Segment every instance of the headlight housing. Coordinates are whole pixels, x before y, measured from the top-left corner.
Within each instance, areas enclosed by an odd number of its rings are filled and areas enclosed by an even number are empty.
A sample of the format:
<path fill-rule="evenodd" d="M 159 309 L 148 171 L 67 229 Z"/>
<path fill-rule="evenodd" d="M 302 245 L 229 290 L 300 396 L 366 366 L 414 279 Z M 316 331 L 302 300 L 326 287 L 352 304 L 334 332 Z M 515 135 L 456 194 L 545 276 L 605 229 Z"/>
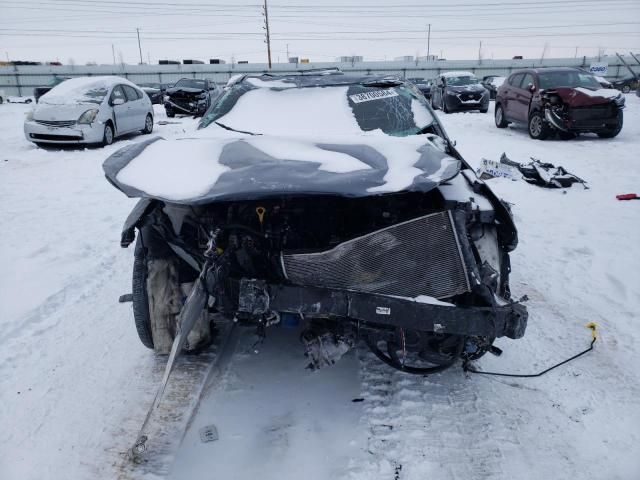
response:
<path fill-rule="evenodd" d="M 207 98 L 207 94 L 203 92 L 204 93 L 201 93 L 198 97 L 198 98 L 203 100 Z"/>
<path fill-rule="evenodd" d="M 79 117 L 79 118 L 77 122 L 79 124 L 91 124 L 95 119 L 99 111 L 98 109 L 91 109 L 86 111 Z"/>
<path fill-rule="evenodd" d="M 458 94 L 456 92 L 450 91 L 445 92 L 448 94 L 446 95 L 455 96 Z"/>

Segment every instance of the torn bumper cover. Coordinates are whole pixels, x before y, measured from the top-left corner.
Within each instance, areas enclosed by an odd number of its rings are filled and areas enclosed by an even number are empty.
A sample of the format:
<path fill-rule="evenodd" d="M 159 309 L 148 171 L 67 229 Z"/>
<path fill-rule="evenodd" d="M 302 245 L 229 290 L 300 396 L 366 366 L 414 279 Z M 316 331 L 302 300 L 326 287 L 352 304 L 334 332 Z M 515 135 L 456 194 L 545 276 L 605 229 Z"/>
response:
<path fill-rule="evenodd" d="M 249 279 L 242 279 L 240 286 L 238 312 L 253 316 L 266 314 L 270 312 L 288 312 L 316 318 L 321 317 L 340 318 L 359 321 L 364 328 L 368 324 L 428 332 L 473 336 L 521 338 L 526 330 L 528 315 L 526 308 L 522 304 L 512 303 L 491 307 L 460 307 L 421 303 L 409 298 L 399 298 L 376 294 L 321 288 L 280 285 L 270 285 L 261 280 Z"/>

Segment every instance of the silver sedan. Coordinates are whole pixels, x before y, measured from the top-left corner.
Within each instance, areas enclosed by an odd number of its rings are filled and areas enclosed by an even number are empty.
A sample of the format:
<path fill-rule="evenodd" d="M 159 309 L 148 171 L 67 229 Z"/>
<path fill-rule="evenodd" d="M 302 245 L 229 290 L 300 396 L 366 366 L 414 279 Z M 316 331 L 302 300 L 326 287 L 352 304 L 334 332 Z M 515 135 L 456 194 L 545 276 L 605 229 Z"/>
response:
<path fill-rule="evenodd" d="M 148 134 L 153 130 L 153 109 L 149 97 L 138 87 L 124 78 L 113 76 L 81 77 L 68 80 L 60 84 L 41 97 L 38 103 L 28 115 L 24 124 L 24 130 L 27 140 L 38 144 L 96 144 L 109 145 L 119 136 L 136 132 Z"/>

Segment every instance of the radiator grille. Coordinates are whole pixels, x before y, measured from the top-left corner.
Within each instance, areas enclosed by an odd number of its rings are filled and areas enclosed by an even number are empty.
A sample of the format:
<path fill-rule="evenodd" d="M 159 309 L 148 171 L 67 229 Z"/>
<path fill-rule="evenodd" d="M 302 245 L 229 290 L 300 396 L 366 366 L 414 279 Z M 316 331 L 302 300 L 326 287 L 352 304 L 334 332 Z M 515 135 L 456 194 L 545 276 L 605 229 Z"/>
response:
<path fill-rule="evenodd" d="M 76 120 L 63 121 L 59 121 L 39 120 L 35 120 L 36 123 L 47 126 L 56 127 L 70 127 L 76 124 Z"/>
<path fill-rule="evenodd" d="M 407 297 L 426 295 L 438 298 L 443 298 L 470 291 L 469 283 L 450 212 L 441 212 L 418 218 L 392 226 L 340 244 L 328 251 L 313 253 L 283 255 L 283 267 L 289 281 L 298 285 L 342 289 Z"/>

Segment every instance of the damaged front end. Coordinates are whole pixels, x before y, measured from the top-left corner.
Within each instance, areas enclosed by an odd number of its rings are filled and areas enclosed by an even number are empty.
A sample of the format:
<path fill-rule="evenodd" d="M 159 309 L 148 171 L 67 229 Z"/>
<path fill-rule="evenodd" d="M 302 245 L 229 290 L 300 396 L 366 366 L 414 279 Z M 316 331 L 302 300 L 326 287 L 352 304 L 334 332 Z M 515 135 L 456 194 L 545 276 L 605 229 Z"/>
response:
<path fill-rule="evenodd" d="M 624 96 L 618 95 L 613 98 L 600 97 L 586 89 L 562 87 L 561 88 L 549 89 L 540 92 L 540 107 L 548 124 L 558 131 L 568 134 L 591 133 L 596 133 L 602 136 L 614 136 L 621 130 L 623 121 L 623 112 L 625 101 Z"/>
<path fill-rule="evenodd" d="M 179 88 L 175 87 L 167 90 L 164 97 L 164 104 L 166 112 L 171 116 L 177 114 L 185 114 L 197 116 L 202 116 L 206 111 L 209 105 L 209 94 L 206 90 L 202 90 L 194 88 Z"/>
<path fill-rule="evenodd" d="M 201 279 L 209 297 L 207 312 L 219 314 L 256 327 L 260 335 L 286 315 L 293 315 L 308 322 L 301 336 L 312 369 L 333 364 L 362 338 L 379 358 L 395 368 L 412 373 L 428 373 L 444 369 L 460 358 L 476 358 L 491 350 L 494 339 L 504 336 L 515 339 L 523 336 L 527 321 L 526 307 L 510 300 L 508 277 L 510 269 L 508 252 L 517 245 L 517 235 L 508 211 L 470 170 L 465 170 L 448 183 L 427 193 L 408 192 L 364 198 L 332 196 L 285 196 L 256 201 L 224 202 L 190 207 L 152 200 L 143 200 L 124 228 L 122 246 L 132 243 L 135 226 L 141 231 L 137 242 L 145 247 L 146 259 L 163 259 L 172 264 L 177 288 Z M 194 346 L 206 341 L 210 319 L 203 315 L 186 344 Z M 150 299 L 161 295 L 148 281 Z M 164 342 L 163 353 L 168 353 L 169 342 Z M 150 322 L 159 328 L 158 318 Z M 211 252 L 210 262 L 205 252 Z"/>

